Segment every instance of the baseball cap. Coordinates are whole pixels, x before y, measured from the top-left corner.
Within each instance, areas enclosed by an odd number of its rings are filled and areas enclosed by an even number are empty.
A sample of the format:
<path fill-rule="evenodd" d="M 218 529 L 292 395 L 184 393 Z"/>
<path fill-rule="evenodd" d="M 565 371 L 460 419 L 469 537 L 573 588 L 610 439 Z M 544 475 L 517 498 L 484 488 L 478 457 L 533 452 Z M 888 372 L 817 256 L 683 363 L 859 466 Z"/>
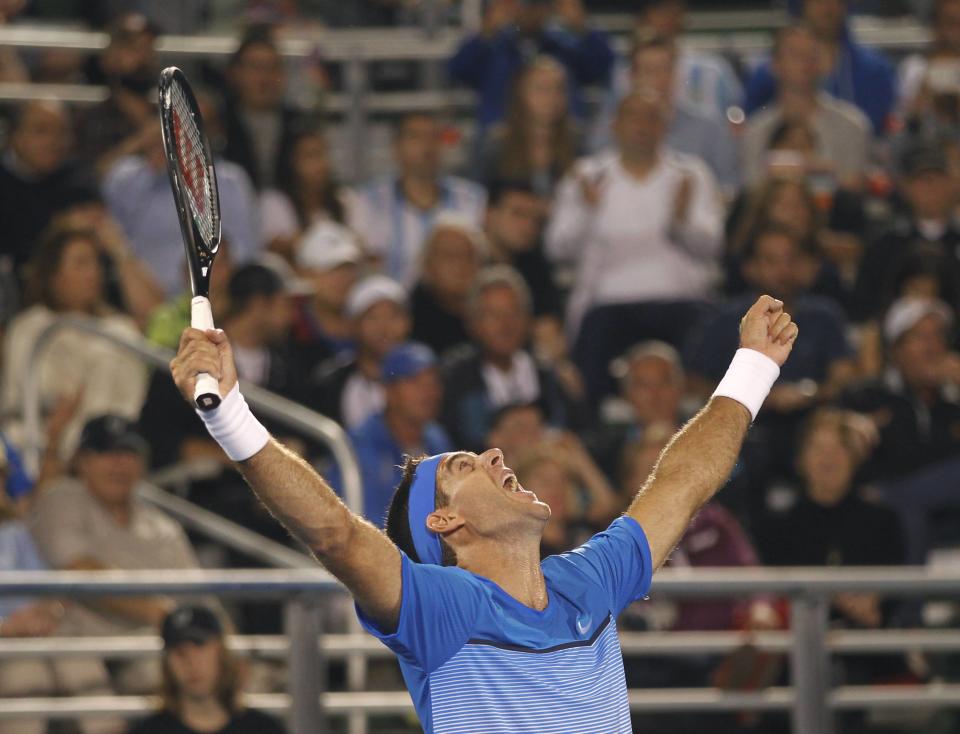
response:
<path fill-rule="evenodd" d="M 903 175 L 909 176 L 928 171 L 934 171 L 946 173 L 948 169 L 948 163 L 945 152 L 945 142 L 935 139 L 919 139 L 908 145 L 900 156 L 900 168 Z"/>
<path fill-rule="evenodd" d="M 887 344 L 894 344 L 908 331 L 914 327 L 920 320 L 930 315 L 938 315 L 949 328 L 953 323 L 953 314 L 949 306 L 940 300 L 913 296 L 907 296 L 899 299 L 890 306 L 883 321 L 883 335 Z"/>
<path fill-rule="evenodd" d="M 104 414 L 91 419 L 84 425 L 81 433 L 78 450 L 98 453 L 115 452 L 133 452 L 145 457 L 148 451 L 147 442 L 139 432 L 133 422 L 121 416 L 112 414 Z"/>
<path fill-rule="evenodd" d="M 354 233 L 345 227 L 334 222 L 324 221 L 313 224 L 304 234 L 296 256 L 297 266 L 319 270 L 331 270 L 341 265 L 361 262 L 362 254 Z"/>
<path fill-rule="evenodd" d="M 170 649 L 184 642 L 202 643 L 208 640 L 223 636 L 224 628 L 218 616 L 210 609 L 204 606 L 196 605 L 184 605 L 177 608 L 166 616 L 161 626 L 161 635 L 165 649 Z"/>
<path fill-rule="evenodd" d="M 375 304 L 382 301 L 389 301 L 403 307 L 407 307 L 407 293 L 399 283 L 384 275 L 375 274 L 367 277 L 357 283 L 350 292 L 346 301 L 345 310 L 348 317 L 353 318 L 359 317 Z"/>
<path fill-rule="evenodd" d="M 409 378 L 437 365 L 437 359 L 432 349 L 421 343 L 409 342 L 398 346 L 391 350 L 384 359 L 382 366 L 382 382 L 388 384 L 400 379 Z"/>

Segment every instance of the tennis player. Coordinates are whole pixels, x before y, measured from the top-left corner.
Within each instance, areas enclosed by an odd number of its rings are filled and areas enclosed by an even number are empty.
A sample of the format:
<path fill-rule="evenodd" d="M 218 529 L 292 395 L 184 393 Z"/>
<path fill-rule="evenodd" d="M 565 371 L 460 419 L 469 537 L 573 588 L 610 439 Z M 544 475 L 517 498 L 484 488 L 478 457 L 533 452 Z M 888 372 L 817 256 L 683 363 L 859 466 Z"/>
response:
<path fill-rule="evenodd" d="M 405 680 L 426 733 L 629 733 L 632 727 L 615 619 L 625 606 L 647 594 L 653 573 L 663 562 L 696 512 L 727 480 L 749 427 L 791 350 L 799 331 L 779 301 L 763 295 L 741 321 L 741 346 L 709 404 L 674 437 L 625 515 L 576 550 L 540 561 L 539 545 L 551 509 L 520 484 L 497 448 L 480 454 L 456 452 L 409 461 L 389 512 L 386 535 L 348 509 L 307 463 L 271 438 L 252 414 L 239 391 L 230 343 L 223 332 L 186 329 L 170 369 L 186 400 L 192 400 L 195 376 L 204 371 L 218 379 L 223 400 L 218 408 L 199 415 L 265 505 L 353 593 L 363 625 L 398 654 Z"/>

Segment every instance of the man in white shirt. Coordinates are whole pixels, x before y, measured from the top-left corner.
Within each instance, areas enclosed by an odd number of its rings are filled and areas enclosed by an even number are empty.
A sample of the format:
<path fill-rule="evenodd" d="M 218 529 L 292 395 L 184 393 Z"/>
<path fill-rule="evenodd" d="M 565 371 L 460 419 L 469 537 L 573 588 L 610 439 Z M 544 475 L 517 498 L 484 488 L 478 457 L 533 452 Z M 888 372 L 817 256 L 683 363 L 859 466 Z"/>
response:
<path fill-rule="evenodd" d="M 666 132 L 665 107 L 654 93 L 643 91 L 630 94 L 621 103 L 614 123 L 615 149 L 579 161 L 560 185 L 545 239 L 548 257 L 576 266 L 576 279 L 568 308 L 567 325 L 571 335 L 581 335 L 574 354 L 591 396 L 598 399 L 614 388 L 608 369 L 610 360 L 641 339 L 660 338 L 678 345 L 700 314 L 702 300 L 711 293 L 722 243 L 723 209 L 716 182 L 702 160 L 673 151 L 663 145 Z"/>
<path fill-rule="evenodd" d="M 421 249 L 439 213 L 453 210 L 480 227 L 483 220 L 486 198 L 483 188 L 462 178 L 441 175 L 441 155 L 440 126 L 437 120 L 425 113 L 410 113 L 401 118 L 397 126 L 394 146 L 397 174 L 369 183 L 350 197 L 348 204 L 348 225 L 362 237 L 369 252 L 382 260 L 385 273 L 410 288 L 416 279 Z"/>

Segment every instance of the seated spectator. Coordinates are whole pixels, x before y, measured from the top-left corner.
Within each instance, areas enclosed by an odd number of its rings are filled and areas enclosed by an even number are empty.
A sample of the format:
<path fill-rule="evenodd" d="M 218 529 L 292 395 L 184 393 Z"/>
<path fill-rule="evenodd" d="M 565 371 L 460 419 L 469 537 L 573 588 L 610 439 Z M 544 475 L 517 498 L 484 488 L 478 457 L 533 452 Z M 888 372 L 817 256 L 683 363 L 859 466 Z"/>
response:
<path fill-rule="evenodd" d="M 25 285 L 24 267 L 34 253 L 37 239 L 57 213 L 80 201 L 87 201 L 96 196 L 95 185 L 85 177 L 81 170 L 67 163 L 71 150 L 71 120 L 66 107 L 54 102 L 31 101 L 18 107 L 7 138 L 7 146 L 0 160 L 0 219 L 4 224 L 4 235 L 0 250 L 0 258 L 6 258 L 12 267 L 22 292 Z"/>
<path fill-rule="evenodd" d="M 385 392 L 385 409 L 370 416 L 364 423 L 349 433 L 360 465 L 363 485 L 364 516 L 379 527 L 384 526 L 393 492 L 400 479 L 404 456 L 432 455 L 452 450 L 452 444 L 444 429 L 434 421 L 439 417 L 443 389 L 434 353 L 426 345 L 410 342 L 393 349 L 383 361 L 382 378 Z M 337 487 L 337 479 L 331 478 L 331 484 Z"/>
<path fill-rule="evenodd" d="M 487 245 L 482 231 L 466 220 L 451 213 L 439 216 L 424 246 L 419 279 L 411 294 L 411 309 L 413 321 L 413 339 L 429 346 L 440 355 L 469 341 L 465 320 L 466 300 L 487 255 Z"/>
<path fill-rule="evenodd" d="M 960 55 L 960 0 L 933 0 L 929 17 L 930 38 L 929 44 L 922 52 L 910 54 L 900 61 L 898 69 L 898 96 L 897 105 L 899 116 L 909 124 L 912 119 L 923 115 L 929 106 L 938 106 L 944 96 L 953 96 L 960 92 L 956 85 L 957 77 L 956 70 Z"/>
<path fill-rule="evenodd" d="M 400 117 L 395 130 L 393 149 L 397 170 L 395 174 L 368 184 L 357 191 L 348 208 L 347 222 L 361 237 L 370 253 L 381 260 L 385 273 L 409 287 L 415 279 L 423 247 L 439 214 L 452 210 L 477 226 L 481 225 L 486 193 L 475 183 L 441 173 L 441 146 L 439 122 L 429 114 L 413 112 Z"/>
<path fill-rule="evenodd" d="M 519 75 L 505 122 L 493 129 L 483 142 L 476 164 L 484 173 L 483 180 L 488 187 L 492 181 L 505 178 L 527 181 L 539 195 L 549 198 L 558 182 L 573 163 L 580 151 L 579 131 L 569 112 L 566 74 L 562 65 L 549 56 L 541 56 L 530 62 Z"/>
<path fill-rule="evenodd" d="M 577 277 L 568 307 L 567 322 L 571 335 L 580 334 L 574 348 L 574 361 L 580 366 L 591 399 L 597 401 L 613 390 L 608 367 L 611 360 L 640 338 L 661 338 L 679 346 L 703 309 L 702 299 L 708 295 L 722 241 L 722 205 L 712 176 L 703 161 L 674 152 L 665 146 L 666 121 L 659 97 L 644 92 L 630 94 L 621 102 L 615 123 L 616 150 L 581 160 L 560 185 L 546 236 L 547 255 L 555 261 L 576 263 Z"/>
<path fill-rule="evenodd" d="M 756 185 L 766 176 L 769 163 L 769 151 L 778 127 L 785 121 L 803 120 L 813 132 L 820 175 L 834 177 L 834 186 L 861 187 L 868 158 L 871 133 L 869 120 L 853 105 L 819 90 L 819 47 L 813 31 L 801 26 L 790 26 L 779 31 L 775 39 L 771 67 L 777 79 L 776 96 L 749 118 L 743 138 L 743 156 L 744 178 L 749 185 Z"/>
<path fill-rule="evenodd" d="M 587 111 L 580 90 L 587 85 L 604 85 L 608 82 L 613 58 L 606 34 L 588 27 L 586 13 L 581 0 L 553 4 L 546 0 L 494 0 L 486 6 L 481 32 L 466 38 L 449 61 L 448 68 L 451 77 L 477 91 L 479 98 L 478 114 L 481 140 L 488 127 L 504 118 L 510 89 L 525 63 L 536 56 L 545 55 L 555 57 L 566 69 L 571 107 L 576 116 L 583 118 Z M 555 12 L 558 23 L 550 22 Z"/>
<path fill-rule="evenodd" d="M 111 213 L 118 221 L 131 245 L 131 251 L 147 265 L 168 296 L 176 294 L 182 288 L 184 260 L 179 222 L 169 180 L 160 130 L 152 118 L 141 140 L 141 146 L 129 155 L 117 159 L 106 172 L 103 184 L 104 198 Z M 217 186 L 221 204 L 223 233 L 230 243 L 232 258 L 237 265 L 255 259 L 260 247 L 260 234 L 256 196 L 249 179 L 242 168 L 228 160 L 216 159 Z M 208 127 L 218 124 L 212 114 L 216 108 L 204 102 L 204 119 Z"/>
<path fill-rule="evenodd" d="M 282 162 L 288 159 L 294 131 L 303 125 L 302 115 L 284 104 L 283 99 L 287 81 L 285 65 L 269 27 L 254 25 L 248 29 L 229 61 L 227 72 L 228 87 L 221 115 L 225 138 L 222 156 L 242 167 L 258 191 L 276 186 L 280 180 Z"/>
<path fill-rule="evenodd" d="M 99 176 L 103 176 L 118 159 L 139 152 L 146 126 L 156 129 L 156 86 L 160 68 L 156 50 L 157 28 L 145 16 L 135 12 L 123 12 L 110 23 L 108 44 L 99 55 L 89 58 L 82 70 L 86 83 L 105 86 L 109 89 L 109 96 L 105 101 L 83 110 L 79 118 L 79 136 L 84 158 L 93 164 Z"/>
<path fill-rule="evenodd" d="M 949 171 L 943 139 L 920 140 L 905 150 L 900 162 L 899 190 L 907 206 L 870 246 L 861 264 L 856 287 L 853 314 L 858 321 L 876 319 L 893 300 L 889 297 L 898 274 L 911 256 L 920 250 L 931 249 L 942 254 L 956 267 L 960 266 L 960 230 L 952 215 L 958 200 L 956 185 Z"/>
<path fill-rule="evenodd" d="M 260 214 L 262 229 L 262 240 L 265 246 L 293 262 L 297 242 L 304 231 L 317 221 L 332 220 L 341 224 L 345 221 L 346 191 L 335 178 L 327 139 L 319 128 L 312 127 L 296 133 L 292 138 L 287 156 L 281 161 L 281 172 L 275 188 L 265 189 L 260 196 Z"/>
<path fill-rule="evenodd" d="M 698 157 L 708 165 L 726 194 L 731 197 L 739 184 L 738 142 L 733 136 L 725 114 L 719 118 L 709 116 L 677 94 L 677 82 L 679 52 L 672 37 L 649 35 L 637 36 L 632 52 L 629 73 L 629 86 L 617 95 L 609 94 L 595 122 L 589 146 L 595 153 L 611 145 L 612 129 L 617 107 L 624 93 L 629 90 L 652 89 L 663 101 L 668 128 L 666 143 L 671 149 Z"/>
<path fill-rule="evenodd" d="M 390 352 L 410 337 L 411 317 L 406 293 L 399 284 L 383 275 L 374 274 L 366 277 L 353 286 L 346 303 L 346 314 L 353 321 L 356 351 L 322 362 L 312 375 L 303 400 L 306 405 L 328 416 L 350 430 L 362 425 L 370 415 L 381 412 L 386 405 L 381 370 L 383 361 Z"/>
<path fill-rule="evenodd" d="M 243 666 L 227 645 L 225 627 L 213 610 L 202 606 L 180 606 L 166 617 L 161 626 L 163 679 L 161 711 L 134 725 L 129 730 L 129 734 L 199 734 L 203 733 L 230 734 L 282 734 L 286 729 L 272 718 L 242 705 Z"/>
<path fill-rule="evenodd" d="M 847 23 L 849 0 L 803 0 L 801 18 L 818 45 L 817 57 L 814 61 L 821 88 L 835 98 L 857 106 L 870 121 L 874 134 L 881 136 L 887 131 L 896 98 L 896 83 L 895 72 L 888 60 L 874 50 L 858 44 L 854 39 Z M 747 83 L 745 108 L 749 116 L 771 103 L 778 93 L 778 85 L 782 83 L 773 67 L 776 62 L 766 62 L 757 68 Z"/>
<path fill-rule="evenodd" d="M 470 450 L 482 450 L 496 411 L 507 404 L 539 402 L 549 424 L 558 427 L 578 428 L 584 421 L 583 408 L 552 369 L 539 365 L 525 347 L 530 338 L 531 318 L 531 301 L 529 291 L 519 275 L 507 266 L 491 266 L 479 275 L 467 301 L 467 323 L 474 345 L 452 355 L 444 370 L 445 397 L 442 422 L 460 446 Z"/>
<path fill-rule="evenodd" d="M 320 222 L 311 226 L 303 236 L 296 257 L 297 274 L 312 288 L 312 296 L 296 314 L 293 334 L 300 361 L 310 369 L 324 360 L 353 348 L 353 331 L 351 322 L 345 311 L 347 298 L 359 276 L 359 267 L 364 257 L 355 235 L 348 229 L 333 222 Z"/>
<path fill-rule="evenodd" d="M 108 411 L 132 418 L 139 412 L 147 387 L 147 374 L 141 362 L 128 352 L 103 339 L 92 338 L 87 332 L 66 329 L 57 332 L 43 348 L 36 363 L 29 362 L 40 333 L 62 316 L 80 316 L 95 320 L 102 329 L 121 338 L 137 339 L 139 332 L 133 320 L 105 305 L 104 273 L 97 236 L 91 231 L 53 228 L 43 239 L 32 262 L 28 299 L 33 304 L 14 318 L 5 337 L 0 399 L 1 413 L 15 417 L 20 415 L 25 376 L 30 369 L 38 373 L 41 402 L 49 411 L 60 399 L 77 398 L 79 403 L 63 434 L 59 451 L 62 458 L 72 455 L 83 424 L 92 417 Z"/>
<path fill-rule="evenodd" d="M 538 403 L 532 403 L 513 403 L 502 406 L 491 417 L 490 428 L 487 436 L 485 448 L 497 448 L 502 451 L 505 465 L 515 467 L 523 457 L 532 453 L 535 448 L 546 441 L 549 432 L 542 409 Z"/>
<path fill-rule="evenodd" d="M 40 495 L 29 514 L 29 525 L 40 552 L 51 567 L 62 570 L 149 569 L 191 569 L 199 566 L 181 525 L 137 497 L 137 486 L 143 479 L 148 446 L 131 422 L 113 414 L 94 418 L 85 424 L 75 459 L 76 476 L 64 476 Z M 171 600 L 158 596 L 143 597 L 99 597 L 78 603 L 67 610 L 60 631 L 67 636 L 154 635 L 172 606 Z M 135 660 L 117 666 L 112 684 L 118 692 L 143 694 L 157 687 L 160 673 L 155 660 Z M 101 670 L 99 685 L 108 683 L 106 668 Z"/>

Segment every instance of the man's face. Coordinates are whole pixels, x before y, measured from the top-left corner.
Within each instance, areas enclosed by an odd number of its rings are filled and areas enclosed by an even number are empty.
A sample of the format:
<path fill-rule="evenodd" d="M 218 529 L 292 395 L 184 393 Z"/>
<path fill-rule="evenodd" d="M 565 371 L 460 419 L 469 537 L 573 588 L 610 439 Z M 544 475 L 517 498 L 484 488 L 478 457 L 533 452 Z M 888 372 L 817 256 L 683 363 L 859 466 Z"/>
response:
<path fill-rule="evenodd" d="M 806 441 L 800 453 L 799 460 L 800 473 L 807 484 L 807 490 L 812 500 L 824 506 L 833 506 L 845 497 L 851 486 L 856 464 L 838 431 L 828 427 L 823 427 L 814 431 Z"/>
<path fill-rule="evenodd" d="M 838 39 L 842 31 L 847 12 L 847 4 L 845 0 L 805 0 L 803 7 L 803 19 L 810 27 L 815 35 L 825 40 L 834 40 Z"/>
<path fill-rule="evenodd" d="M 293 320 L 293 305 L 287 293 L 282 292 L 258 298 L 251 304 L 256 310 L 255 312 L 260 320 L 260 330 L 265 344 L 274 344 L 282 342 L 287 336 Z"/>
<path fill-rule="evenodd" d="M 392 349 L 408 339 L 411 328 L 411 320 L 409 312 L 404 306 L 388 300 L 381 300 L 371 306 L 356 319 L 357 340 L 360 351 L 380 360 Z"/>
<path fill-rule="evenodd" d="M 939 367 L 948 353 L 947 327 L 941 318 L 933 313 L 917 321 L 913 327 L 906 331 L 894 345 L 892 351 L 892 361 L 908 386 L 915 389 L 941 388 Z"/>
<path fill-rule="evenodd" d="M 170 649 L 166 654 L 167 665 L 176 683 L 178 692 L 183 698 L 193 701 L 202 701 L 216 695 L 222 667 L 223 645 L 219 639 L 212 639 L 202 643 L 183 642 Z"/>
<path fill-rule="evenodd" d="M 144 471 L 144 462 L 141 456 L 133 451 L 106 451 L 104 452 L 82 451 L 78 458 L 78 470 L 80 478 L 92 496 L 102 504 L 108 507 L 125 507 L 129 505 L 135 485 L 142 478 Z"/>
<path fill-rule="evenodd" d="M 744 273 L 753 288 L 781 299 L 790 299 L 795 295 L 799 287 L 798 277 L 801 270 L 801 254 L 795 241 L 785 234 L 775 233 L 766 233 L 757 241 L 755 251 L 744 267 Z"/>
<path fill-rule="evenodd" d="M 436 177 L 439 172 L 441 159 L 440 132 L 438 124 L 429 117 L 414 116 L 407 119 L 403 124 L 395 143 L 395 154 L 401 173 L 428 178 Z"/>
<path fill-rule="evenodd" d="M 943 219 L 948 217 L 957 199 L 957 189 L 955 181 L 944 171 L 934 170 L 928 170 L 904 177 L 902 185 L 903 192 L 915 216 L 921 219 Z"/>
<path fill-rule="evenodd" d="M 640 19 L 641 25 L 651 29 L 657 34 L 670 38 L 674 38 L 680 35 L 684 30 L 686 17 L 686 3 L 682 0 L 661 0 L 650 5 L 645 11 Z"/>
<path fill-rule="evenodd" d="M 435 420 L 439 414 L 443 391 L 438 369 L 434 367 L 425 369 L 415 375 L 395 380 L 387 384 L 385 388 L 388 412 L 393 412 L 403 419 L 423 426 Z"/>
<path fill-rule="evenodd" d="M 516 461 L 525 451 L 534 447 L 544 439 L 545 427 L 542 412 L 539 408 L 533 405 L 516 407 L 500 417 L 495 428 L 489 433 L 487 445 L 501 447 L 507 461 Z"/>
<path fill-rule="evenodd" d="M 614 133 L 621 152 L 629 154 L 653 155 L 659 148 L 666 132 L 665 115 L 665 105 L 654 98 L 647 98 L 639 96 L 632 96 L 625 100 L 621 105 L 614 123 Z"/>
<path fill-rule="evenodd" d="M 490 238 L 512 254 L 526 252 L 535 248 L 541 234 L 544 218 L 544 207 L 540 198 L 531 192 L 515 191 L 504 194 L 497 204 L 489 209 L 487 215 L 487 231 Z"/>
<path fill-rule="evenodd" d="M 658 47 L 653 47 L 639 50 L 633 57 L 632 76 L 635 87 L 652 89 L 659 96 L 666 100 L 672 98 L 674 79 L 674 54 L 670 49 Z"/>
<path fill-rule="evenodd" d="M 359 277 L 359 267 L 354 263 L 345 263 L 326 269 L 305 268 L 301 270 L 302 277 L 308 281 L 314 292 L 314 300 L 318 306 L 341 311 L 351 290 Z"/>
<path fill-rule="evenodd" d="M 432 289 L 447 299 L 466 297 L 481 266 L 481 259 L 475 246 L 464 232 L 452 227 L 442 227 L 435 232 L 428 243 L 427 257 L 424 263 L 424 275 Z"/>
<path fill-rule="evenodd" d="M 817 88 L 819 81 L 819 50 L 817 42 L 811 34 L 801 29 L 793 29 L 782 38 L 778 51 L 773 61 L 773 70 L 780 84 L 787 89 L 810 92 Z"/>
<path fill-rule="evenodd" d="M 27 107 L 11 137 L 11 146 L 15 154 L 33 175 L 44 175 L 57 170 L 63 163 L 69 150 L 70 138 L 70 128 L 65 112 L 58 106 L 33 102 Z"/>
<path fill-rule="evenodd" d="M 520 295 L 512 288 L 504 285 L 496 285 L 488 288 L 481 294 L 477 308 L 471 319 L 471 328 L 474 336 L 481 346 L 485 356 L 493 359 L 508 359 L 523 347 L 529 337 L 530 317 L 523 305 Z"/>
<path fill-rule="evenodd" d="M 243 106 L 252 110 L 270 110 L 278 108 L 281 102 L 286 82 L 285 70 L 283 61 L 277 52 L 267 44 L 258 43 L 249 46 L 231 70 L 231 80 Z"/>
<path fill-rule="evenodd" d="M 630 364 L 625 387 L 625 396 L 633 408 L 636 419 L 642 425 L 650 425 L 656 423 L 674 425 L 678 422 L 679 406 L 682 395 L 682 381 L 675 367 L 665 360 L 654 356 L 638 358 Z"/>

